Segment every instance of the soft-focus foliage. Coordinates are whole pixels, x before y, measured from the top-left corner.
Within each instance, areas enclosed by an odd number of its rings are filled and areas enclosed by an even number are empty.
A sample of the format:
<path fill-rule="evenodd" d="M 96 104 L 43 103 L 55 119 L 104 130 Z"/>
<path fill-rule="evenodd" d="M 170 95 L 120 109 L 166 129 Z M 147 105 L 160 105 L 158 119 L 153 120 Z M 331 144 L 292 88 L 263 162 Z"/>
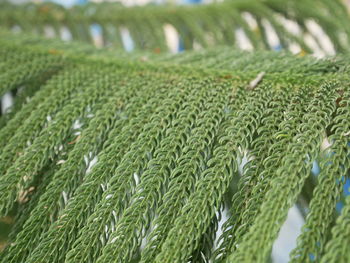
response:
<path fill-rule="evenodd" d="M 350 50 L 350 19 L 346 9 L 340 0 L 231 0 L 226 2 L 192 6 L 154 5 L 127 8 L 114 3 L 89 4 L 68 9 L 58 5 L 48 3 L 40 4 L 23 4 L 20 8 L 5 2 L 0 4 L 0 24 L 9 28 L 42 35 L 61 36 L 64 32 L 75 40 L 94 42 L 92 28 L 102 34 L 100 44 L 122 48 L 126 45 L 123 35 L 130 35 L 135 49 L 154 50 L 158 52 L 168 50 L 169 32 L 175 32 L 181 39 L 182 44 L 185 49 L 202 48 L 220 45 L 234 45 L 241 48 L 268 49 L 292 49 L 297 47 L 304 52 L 311 52 L 318 49 L 327 53 L 332 52 L 344 52 Z"/>

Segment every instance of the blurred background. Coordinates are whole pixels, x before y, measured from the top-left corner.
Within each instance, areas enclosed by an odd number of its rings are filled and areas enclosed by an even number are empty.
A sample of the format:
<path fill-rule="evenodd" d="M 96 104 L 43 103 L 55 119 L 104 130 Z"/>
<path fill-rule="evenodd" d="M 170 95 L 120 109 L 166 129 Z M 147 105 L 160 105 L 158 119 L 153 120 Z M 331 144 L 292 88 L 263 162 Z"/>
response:
<path fill-rule="evenodd" d="M 275 9 L 270 18 L 268 13 L 259 6 L 251 8 L 242 1 L 206 0 L 68 0 L 2 0 L 0 1 L 21 4 L 36 3 L 42 6 L 35 11 L 29 4 L 26 12 L 15 17 L 4 17 L 15 31 L 29 31 L 27 27 L 48 21 L 44 28 L 36 28 L 31 31 L 40 31 L 48 37 L 59 37 L 64 40 L 85 40 L 90 37 L 94 45 L 98 47 L 107 46 L 120 47 L 116 42 L 120 41 L 122 48 L 129 52 L 139 49 L 157 51 L 164 51 L 164 47 L 155 45 L 146 39 L 152 37 L 155 42 L 160 39 L 159 34 L 164 34 L 167 48 L 171 53 L 175 53 L 190 49 L 196 50 L 221 45 L 234 44 L 235 48 L 249 51 L 261 47 L 256 43 L 263 42 L 263 46 L 276 51 L 287 50 L 295 54 L 311 54 L 317 57 L 324 57 L 328 55 L 334 55 L 339 51 L 349 50 L 348 44 L 349 40 L 346 35 L 349 31 L 347 27 L 347 20 L 332 21 L 330 14 L 319 14 L 308 9 L 313 9 L 311 0 L 304 6 L 290 6 L 290 1 L 284 6 L 273 6 L 274 2 L 265 4 L 264 1 L 257 1 L 262 7 Z M 162 6 L 167 6 L 170 18 L 162 18 L 155 12 L 158 20 L 162 20 L 163 24 L 162 32 L 146 32 L 151 34 L 145 36 L 142 32 L 148 24 L 143 25 L 142 20 L 150 18 L 142 13 L 142 8 L 158 10 Z M 214 12 L 204 10 L 201 19 L 191 18 L 191 5 L 199 5 L 204 6 L 212 3 L 233 3 L 227 7 L 237 9 L 238 13 L 231 13 L 229 19 L 226 13 L 220 18 L 221 6 Z M 227 31 L 227 24 L 234 28 L 233 36 L 229 36 L 226 32 L 213 32 L 210 26 L 215 23 L 220 24 Z M 124 7 L 133 7 L 135 22 L 131 23 L 117 6 Z M 346 34 L 335 32 L 336 28 L 343 27 Z M 171 9 L 172 6 L 184 6 L 180 11 Z M 183 30 L 184 26 L 192 26 L 190 33 Z M 205 32 L 203 39 L 196 37 L 196 33 L 201 33 Z M 89 23 L 87 32 L 83 32 L 82 27 L 87 27 L 82 23 Z M 350 10 L 350 0 L 339 0 L 344 2 Z M 107 6 L 112 8 L 109 12 L 98 6 Z M 328 0 L 327 8 L 332 8 L 331 0 Z M 54 22 L 58 22 L 64 25 L 57 28 Z M 29 25 L 22 23 L 25 19 L 29 20 Z M 321 9 L 318 2 L 315 2 L 317 9 Z M 115 16 L 123 16 L 114 21 Z M 78 22 L 83 22 L 79 25 L 71 25 Z M 106 19 L 99 19 L 105 14 Z M 178 16 L 176 12 L 184 14 Z M 118 28 L 114 23 L 118 23 Z M 53 3 L 58 5 L 49 5 Z"/>

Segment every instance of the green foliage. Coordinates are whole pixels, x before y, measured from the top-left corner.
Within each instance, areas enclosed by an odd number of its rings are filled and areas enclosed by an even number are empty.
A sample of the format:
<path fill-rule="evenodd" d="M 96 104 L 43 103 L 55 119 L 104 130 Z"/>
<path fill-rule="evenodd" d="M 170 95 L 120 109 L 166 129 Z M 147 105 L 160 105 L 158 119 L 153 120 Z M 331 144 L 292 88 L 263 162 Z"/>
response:
<path fill-rule="evenodd" d="M 157 52 L 168 50 L 165 28 L 171 26 L 182 39 L 185 49 L 191 49 L 199 46 L 204 48 L 218 45 L 232 45 L 239 47 L 242 36 L 238 32 L 244 33 L 254 49 L 271 49 L 275 48 L 269 41 L 269 31 L 274 31 L 282 48 L 289 48 L 294 45 L 299 45 L 303 52 L 312 52 L 315 48 L 304 38 L 307 36 L 315 41 L 318 48 L 325 50 L 323 40 L 319 39 L 315 30 L 310 29 L 310 21 L 316 22 L 330 40 L 336 52 L 349 51 L 350 30 L 349 26 L 350 19 L 346 9 L 340 0 L 305 0 L 301 1 L 291 0 L 236 0 L 195 6 L 151 5 L 139 7 L 126 8 L 120 5 L 110 3 L 96 4 L 90 3 L 86 5 L 66 9 L 61 6 L 49 3 L 39 4 L 25 4 L 20 8 L 5 2 L 1 4 L 0 15 L 0 23 L 4 26 L 43 35 L 50 29 L 54 35 L 61 36 L 63 28 L 67 29 L 74 40 L 94 42 L 91 32 L 91 25 L 98 25 L 102 29 L 102 45 L 123 48 L 122 31 L 128 30 L 133 40 L 135 49 L 153 50 Z M 294 21 L 296 29 L 292 30 L 286 26 L 286 21 Z"/>
<path fill-rule="evenodd" d="M 350 99 L 348 55 L 321 59 L 264 51 L 251 53 L 224 48 L 187 52 L 177 55 L 146 53 L 127 54 L 122 51 L 97 50 L 85 44 L 62 42 L 0 32 L 1 76 L 0 93 L 12 92 L 15 103 L 0 118 L 0 217 L 15 213 L 15 224 L 11 231 L 9 244 L 1 253 L 0 263 L 93 262 L 103 263 L 116 262 L 206 262 L 210 259 L 216 262 L 267 262 L 274 242 L 290 208 L 303 196 L 303 186 L 313 190 L 305 225 L 291 256 L 291 262 L 311 262 L 310 254 L 322 262 L 347 262 L 349 258 L 349 220 L 350 202 L 348 198 L 340 215 L 334 209 L 340 197 L 343 181 L 349 170 Z M 314 160 L 320 160 L 321 172 L 314 185 L 309 185 L 311 167 Z M 217 236 L 218 223 L 224 210 L 229 212 L 221 237 Z M 278 7 L 277 1 L 268 1 L 269 5 Z M 323 141 L 330 142 L 327 148 L 321 147 Z"/>

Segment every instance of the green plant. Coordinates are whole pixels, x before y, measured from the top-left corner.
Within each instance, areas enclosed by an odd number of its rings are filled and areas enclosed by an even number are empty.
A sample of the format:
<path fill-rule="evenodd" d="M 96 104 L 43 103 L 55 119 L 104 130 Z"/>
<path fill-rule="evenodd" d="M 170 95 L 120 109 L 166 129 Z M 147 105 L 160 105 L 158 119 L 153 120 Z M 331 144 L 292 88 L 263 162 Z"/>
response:
<path fill-rule="evenodd" d="M 86 45 L 0 32 L 1 75 L 0 95 L 11 91 L 15 103 L 0 118 L 0 216 L 15 214 L 16 220 L 9 237 L 9 244 L 1 254 L 1 263 L 82 262 L 207 262 L 210 258 L 218 262 L 267 262 L 273 244 L 291 206 L 301 200 L 306 200 L 310 210 L 297 246 L 291 255 L 292 262 L 311 262 L 310 254 L 319 262 L 347 262 L 349 258 L 349 196 L 340 216 L 336 215 L 335 204 L 342 197 L 341 188 L 349 169 L 350 100 L 348 55 L 319 59 L 263 51 L 251 53 L 224 48 L 178 54 L 128 53 L 93 48 Z M 215 243 L 218 222 L 224 207 L 230 211 L 219 244 Z M 316 178 L 310 174 L 312 164 L 316 159 L 321 163 L 321 174 Z M 329 147 L 320 147 L 326 139 Z M 312 188 L 313 196 L 307 191 L 305 187 Z"/>
<path fill-rule="evenodd" d="M 333 46 L 335 51 L 340 52 L 349 51 L 350 30 L 348 25 L 350 21 L 346 8 L 339 0 L 305 0 L 301 1 L 291 0 L 235 0 L 196 6 L 151 5 L 139 7 L 125 8 L 123 6 L 109 3 L 84 5 L 66 9 L 56 4 L 25 4 L 19 8 L 5 2 L 1 4 L 0 15 L 0 23 L 4 26 L 42 35 L 46 34 L 50 28 L 56 36 L 60 36 L 64 28 L 68 29 L 73 39 L 92 42 L 91 25 L 97 25 L 101 28 L 103 44 L 108 46 L 112 45 L 123 49 L 122 31 L 126 29 L 129 31 L 134 43 L 135 49 L 143 49 L 159 51 L 164 51 L 168 50 L 164 26 L 171 26 L 179 34 L 185 49 L 191 49 L 197 46 L 206 47 L 221 45 L 233 45 L 239 48 L 241 37 L 238 32 L 245 34 L 252 47 L 256 49 L 271 49 L 275 48 L 269 41 L 269 31 L 275 32 L 281 47 L 286 49 L 297 44 L 303 52 L 311 53 L 316 48 L 306 40 L 306 36 L 314 40 L 319 49 L 327 51 L 324 46 L 324 38 L 320 39 L 315 31 L 310 28 L 310 22 L 315 22 L 329 39 Z M 287 25 L 286 21 L 294 22 L 294 31 Z"/>

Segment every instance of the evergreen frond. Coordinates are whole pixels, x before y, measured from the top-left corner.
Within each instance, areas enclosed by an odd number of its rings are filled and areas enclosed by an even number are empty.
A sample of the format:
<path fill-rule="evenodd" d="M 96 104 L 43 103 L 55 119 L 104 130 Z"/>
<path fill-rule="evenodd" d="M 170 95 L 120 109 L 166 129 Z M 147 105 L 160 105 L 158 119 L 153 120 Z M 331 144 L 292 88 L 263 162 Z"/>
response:
<path fill-rule="evenodd" d="M 232 45 L 242 48 L 241 39 L 244 34 L 250 46 L 255 49 L 287 49 L 294 45 L 299 46 L 303 52 L 313 52 L 316 48 L 326 52 L 331 52 L 319 38 L 313 25 L 316 24 L 332 43 L 332 49 L 337 52 L 349 51 L 350 30 L 348 26 L 350 22 L 350 17 L 345 7 L 340 0 L 320 0 L 316 2 L 312 0 L 297 1 L 293 0 L 278 1 L 274 0 L 257 1 L 253 0 L 236 0 L 193 6 L 153 5 L 127 8 L 113 3 L 89 4 L 68 9 L 52 3 L 36 4 L 25 4 L 19 7 L 6 2 L 1 4 L 0 23 L 8 28 L 16 28 L 26 32 L 34 32 L 41 35 L 50 34 L 59 37 L 64 29 L 68 31 L 72 39 L 90 42 L 95 42 L 91 30 L 92 26 L 98 27 L 102 34 L 100 45 L 114 46 L 124 49 L 123 32 L 129 32 L 135 49 L 153 50 L 157 52 L 168 50 L 166 27 L 171 29 L 181 37 L 185 49 L 192 49 L 198 47 L 205 48 L 218 45 Z M 268 32 L 271 27 L 279 43 L 271 43 Z M 285 21 L 294 22 L 294 30 L 287 29 Z M 316 46 L 305 40 L 305 35 L 312 39 Z"/>
<path fill-rule="evenodd" d="M 350 159 L 350 116 L 349 55 L 345 54 L 319 59 L 309 56 L 297 56 L 289 53 L 258 50 L 251 53 L 226 47 L 177 54 L 137 52 L 129 54 L 121 50 L 98 49 L 82 43 L 69 43 L 0 31 L 0 92 L 13 94 L 14 104 L 0 116 L 0 217 L 15 215 L 15 222 L 6 248 L 1 252 L 0 263 L 95 262 L 102 263 L 119 262 L 167 263 L 198 262 L 268 262 L 273 245 L 291 207 L 305 194 L 303 187 L 310 187 L 313 194 L 305 198 L 309 207 L 305 225 L 290 256 L 291 262 L 349 262 L 350 201 L 348 197 L 340 214 L 335 208 L 342 195 L 343 182 L 349 179 Z M 267 12 L 282 10 L 280 0 L 255 2 Z M 217 4 L 217 8 L 237 7 L 256 8 L 252 1 Z M 306 5 L 310 2 L 287 1 L 293 18 L 298 19 L 300 5 Z M 336 2 L 319 1 L 325 9 L 340 14 L 344 9 Z M 171 11 L 173 7 L 161 7 L 154 9 L 155 20 Z M 204 37 L 201 26 L 211 29 L 209 20 L 190 29 Z M 184 14 L 192 24 L 191 7 L 179 7 L 179 16 Z M 329 30 L 346 22 L 342 20 L 330 22 L 325 18 L 324 23 Z M 320 164 L 321 173 L 316 177 L 310 173 L 315 160 Z M 192 8 L 202 10 L 199 17 L 206 17 L 208 6 Z M 109 9 L 99 5 L 97 13 Z M 52 5 L 65 15 L 68 11 Z M 83 8 L 68 12 L 86 12 Z M 322 15 L 307 9 L 315 17 Z M 313 180 L 315 185 L 310 186 L 308 180 Z M 127 11 L 137 13 L 139 8 Z M 163 19 L 173 19 L 171 15 Z M 223 217 L 224 225 L 219 224 Z"/>

